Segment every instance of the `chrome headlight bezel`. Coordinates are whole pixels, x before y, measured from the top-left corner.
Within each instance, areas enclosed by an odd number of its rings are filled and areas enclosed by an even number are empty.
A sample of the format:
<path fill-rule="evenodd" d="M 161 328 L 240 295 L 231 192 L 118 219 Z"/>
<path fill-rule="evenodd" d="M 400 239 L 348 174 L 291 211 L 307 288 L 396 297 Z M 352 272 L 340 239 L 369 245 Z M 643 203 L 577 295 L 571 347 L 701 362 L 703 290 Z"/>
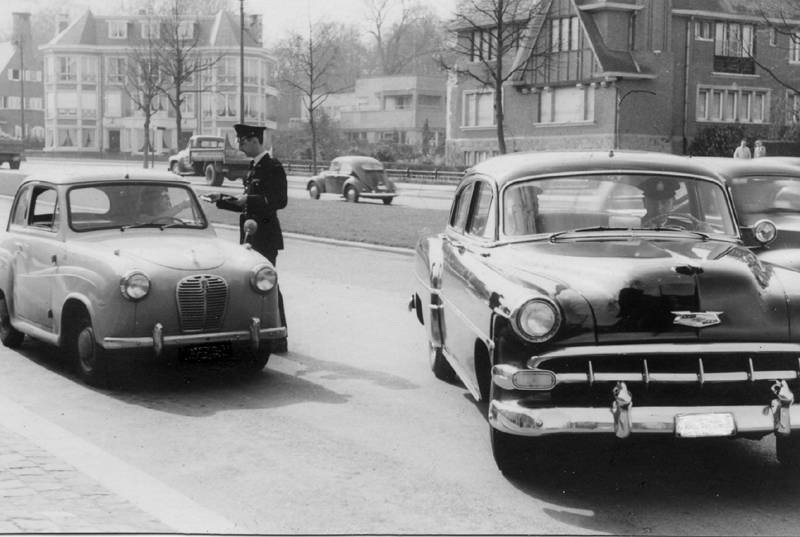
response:
<path fill-rule="evenodd" d="M 524 340 L 535 343 L 541 343 L 549 340 L 555 336 L 561 326 L 562 318 L 559 306 L 553 300 L 543 297 L 530 299 L 516 309 L 511 316 L 513 330 Z M 537 313 L 541 323 L 543 321 L 542 327 L 535 332 L 525 329 L 531 325 L 525 321 L 526 317 Z M 542 313 L 549 314 L 550 319 L 542 318 Z"/>
<path fill-rule="evenodd" d="M 271 291 L 277 284 L 278 276 L 274 268 L 269 264 L 259 264 L 251 269 L 249 277 L 251 287 L 256 293 L 265 294 Z"/>
<path fill-rule="evenodd" d="M 763 246 L 773 242 L 777 236 L 778 231 L 776 226 L 771 220 L 763 219 L 754 223 L 751 228 L 753 238 Z"/>
<path fill-rule="evenodd" d="M 128 300 L 135 302 L 142 300 L 148 295 L 151 288 L 151 282 L 148 276 L 142 270 L 131 270 L 122 277 L 119 285 L 121 294 Z"/>

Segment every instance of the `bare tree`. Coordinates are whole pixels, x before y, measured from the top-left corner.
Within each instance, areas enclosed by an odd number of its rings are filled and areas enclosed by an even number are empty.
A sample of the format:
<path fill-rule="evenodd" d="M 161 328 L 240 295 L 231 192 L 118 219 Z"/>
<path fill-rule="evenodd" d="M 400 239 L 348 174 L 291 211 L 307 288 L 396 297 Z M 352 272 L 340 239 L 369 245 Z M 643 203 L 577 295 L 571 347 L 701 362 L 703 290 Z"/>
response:
<path fill-rule="evenodd" d="M 180 145 L 182 138 L 182 109 L 187 93 L 197 91 L 189 88 L 195 85 L 196 76 L 200 78 L 199 93 L 211 91 L 211 83 L 203 83 L 204 77 L 199 75 L 214 68 L 225 56 L 221 53 L 212 53 L 201 50 L 201 36 L 193 27 L 192 23 L 199 12 L 194 0 L 171 0 L 166 5 L 156 11 L 159 28 L 156 51 L 159 59 L 158 64 L 161 69 L 162 79 L 161 91 L 168 99 L 175 113 L 177 140 Z M 229 5 L 230 1 L 218 0 L 206 0 L 208 6 Z"/>
<path fill-rule="evenodd" d="M 149 155 L 151 150 L 150 129 L 151 118 L 160 108 L 164 94 L 162 88 L 162 77 L 160 63 L 160 58 L 156 50 L 157 44 L 152 37 L 144 43 L 129 47 L 129 51 L 125 61 L 125 82 L 122 88 L 136 106 L 142 110 L 144 117 L 143 167 L 147 169 Z"/>
<path fill-rule="evenodd" d="M 529 67 L 528 63 L 536 54 L 533 45 L 528 38 L 536 22 L 546 15 L 545 8 L 550 3 L 537 0 L 462 0 L 453 20 L 448 28 L 453 44 L 450 50 L 454 53 L 451 59 L 442 57 L 439 62 L 443 69 L 461 78 L 474 79 L 483 87 L 494 90 L 494 110 L 499 154 L 507 153 L 504 130 L 503 86 L 514 74 Z M 511 62 L 511 56 L 523 53 L 527 58 Z"/>
<path fill-rule="evenodd" d="M 349 30 L 343 24 L 329 23 L 309 23 L 308 34 L 304 35 L 294 31 L 278 45 L 278 53 L 283 82 L 301 97 L 304 107 L 308 114 L 311 133 L 311 148 L 312 170 L 316 175 L 317 167 L 317 138 L 316 125 L 318 111 L 331 94 L 339 93 L 348 89 L 353 85 L 338 75 L 341 35 Z"/>
<path fill-rule="evenodd" d="M 431 9 L 413 0 L 364 0 L 367 8 L 370 27 L 369 34 L 374 38 L 375 52 L 379 65 L 380 74 L 387 76 L 402 74 L 410 71 L 415 74 L 428 71 L 433 65 L 432 57 L 435 52 L 439 51 L 444 40 L 439 19 Z"/>

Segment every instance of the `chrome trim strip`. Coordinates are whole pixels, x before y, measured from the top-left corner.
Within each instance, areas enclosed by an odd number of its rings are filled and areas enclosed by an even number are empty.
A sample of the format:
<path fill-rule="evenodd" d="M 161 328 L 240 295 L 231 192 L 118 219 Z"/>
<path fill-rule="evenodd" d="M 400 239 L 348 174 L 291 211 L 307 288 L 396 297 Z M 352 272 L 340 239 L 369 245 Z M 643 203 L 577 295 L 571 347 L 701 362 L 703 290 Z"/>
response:
<path fill-rule="evenodd" d="M 208 334 L 199 334 L 168 336 L 163 336 L 163 346 L 168 347 L 195 344 L 215 343 L 229 341 L 235 342 L 244 341 L 251 341 L 251 330 L 220 332 Z M 124 338 L 107 337 L 102 340 L 103 347 L 108 350 L 155 347 L 156 344 L 153 337 Z M 286 327 L 273 328 L 261 329 L 257 332 L 259 340 L 265 339 L 268 340 L 286 338 Z"/>
<path fill-rule="evenodd" d="M 382 193 L 379 191 L 377 192 L 359 192 L 359 197 L 370 198 L 384 198 L 395 197 L 399 194 L 388 192 Z"/>

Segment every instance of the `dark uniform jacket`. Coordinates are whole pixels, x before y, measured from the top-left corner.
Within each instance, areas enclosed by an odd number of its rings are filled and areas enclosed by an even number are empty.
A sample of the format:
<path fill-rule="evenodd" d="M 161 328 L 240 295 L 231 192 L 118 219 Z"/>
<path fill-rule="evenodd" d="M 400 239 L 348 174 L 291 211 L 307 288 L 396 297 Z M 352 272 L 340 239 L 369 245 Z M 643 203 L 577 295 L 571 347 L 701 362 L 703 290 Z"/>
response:
<path fill-rule="evenodd" d="M 288 199 L 286 173 L 281 163 L 265 154 L 250 171 L 244 181 L 244 193 L 247 197 L 244 209 L 224 199 L 217 201 L 216 206 L 221 209 L 241 212 L 240 219 L 240 242 L 244 242 L 244 235 L 243 226 L 245 221 L 251 218 L 256 221 L 258 227 L 254 236 L 248 238 L 248 242 L 262 255 L 275 254 L 284 248 L 282 233 L 277 211 L 286 207 Z"/>

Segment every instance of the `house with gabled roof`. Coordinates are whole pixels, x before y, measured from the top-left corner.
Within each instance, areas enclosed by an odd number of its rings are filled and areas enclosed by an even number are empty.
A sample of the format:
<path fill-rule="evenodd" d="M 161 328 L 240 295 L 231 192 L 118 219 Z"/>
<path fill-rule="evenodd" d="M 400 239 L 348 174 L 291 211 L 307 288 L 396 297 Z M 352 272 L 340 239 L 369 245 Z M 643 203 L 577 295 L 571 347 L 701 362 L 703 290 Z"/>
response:
<path fill-rule="evenodd" d="M 50 42 L 40 47 L 44 59 L 45 125 L 45 151 L 76 153 L 115 153 L 142 154 L 144 150 L 144 113 L 130 96 L 133 92 L 128 77 L 128 62 L 134 61 L 130 50 L 146 45 L 153 32 L 163 31 L 163 22 L 149 14 L 96 16 L 88 9 L 82 16 L 62 28 Z M 235 137 L 233 125 L 240 122 L 240 85 L 244 84 L 244 122 L 268 126 L 268 134 L 276 128 L 273 109 L 277 91 L 272 82 L 276 61 L 260 44 L 261 25 L 260 16 L 247 17 L 251 31 L 243 31 L 244 69 L 240 68 L 240 38 L 242 34 L 238 18 L 224 11 L 212 16 L 192 15 L 181 21 L 179 31 L 188 40 L 201 61 L 215 62 L 210 68 L 195 76 L 183 89 L 185 101 L 181 107 L 181 141 L 177 135 L 176 114 L 165 95 L 153 101 L 150 129 L 151 150 L 157 155 L 173 153 L 185 146 L 189 137 L 195 134 L 222 135 L 232 143 Z"/>
<path fill-rule="evenodd" d="M 33 42 L 29 13 L 13 13 L 13 40 L 0 43 L 0 132 L 18 138 L 29 138 L 44 139 L 44 121 L 42 67 L 41 57 Z"/>
<path fill-rule="evenodd" d="M 769 65 L 774 71 L 797 79 L 800 51 L 787 35 L 771 30 L 763 12 L 751 0 L 540 0 L 544 15 L 531 21 L 526 40 L 506 62 L 518 70 L 503 88 L 507 151 L 563 149 L 636 149 L 684 154 L 702 128 L 737 123 L 759 135 L 786 121 L 798 121 L 787 110 L 800 110 L 800 99 L 789 92 L 757 64 Z M 447 163 L 469 165 L 496 154 L 498 146 L 493 108 L 493 92 L 466 78 L 451 77 L 448 89 Z"/>

